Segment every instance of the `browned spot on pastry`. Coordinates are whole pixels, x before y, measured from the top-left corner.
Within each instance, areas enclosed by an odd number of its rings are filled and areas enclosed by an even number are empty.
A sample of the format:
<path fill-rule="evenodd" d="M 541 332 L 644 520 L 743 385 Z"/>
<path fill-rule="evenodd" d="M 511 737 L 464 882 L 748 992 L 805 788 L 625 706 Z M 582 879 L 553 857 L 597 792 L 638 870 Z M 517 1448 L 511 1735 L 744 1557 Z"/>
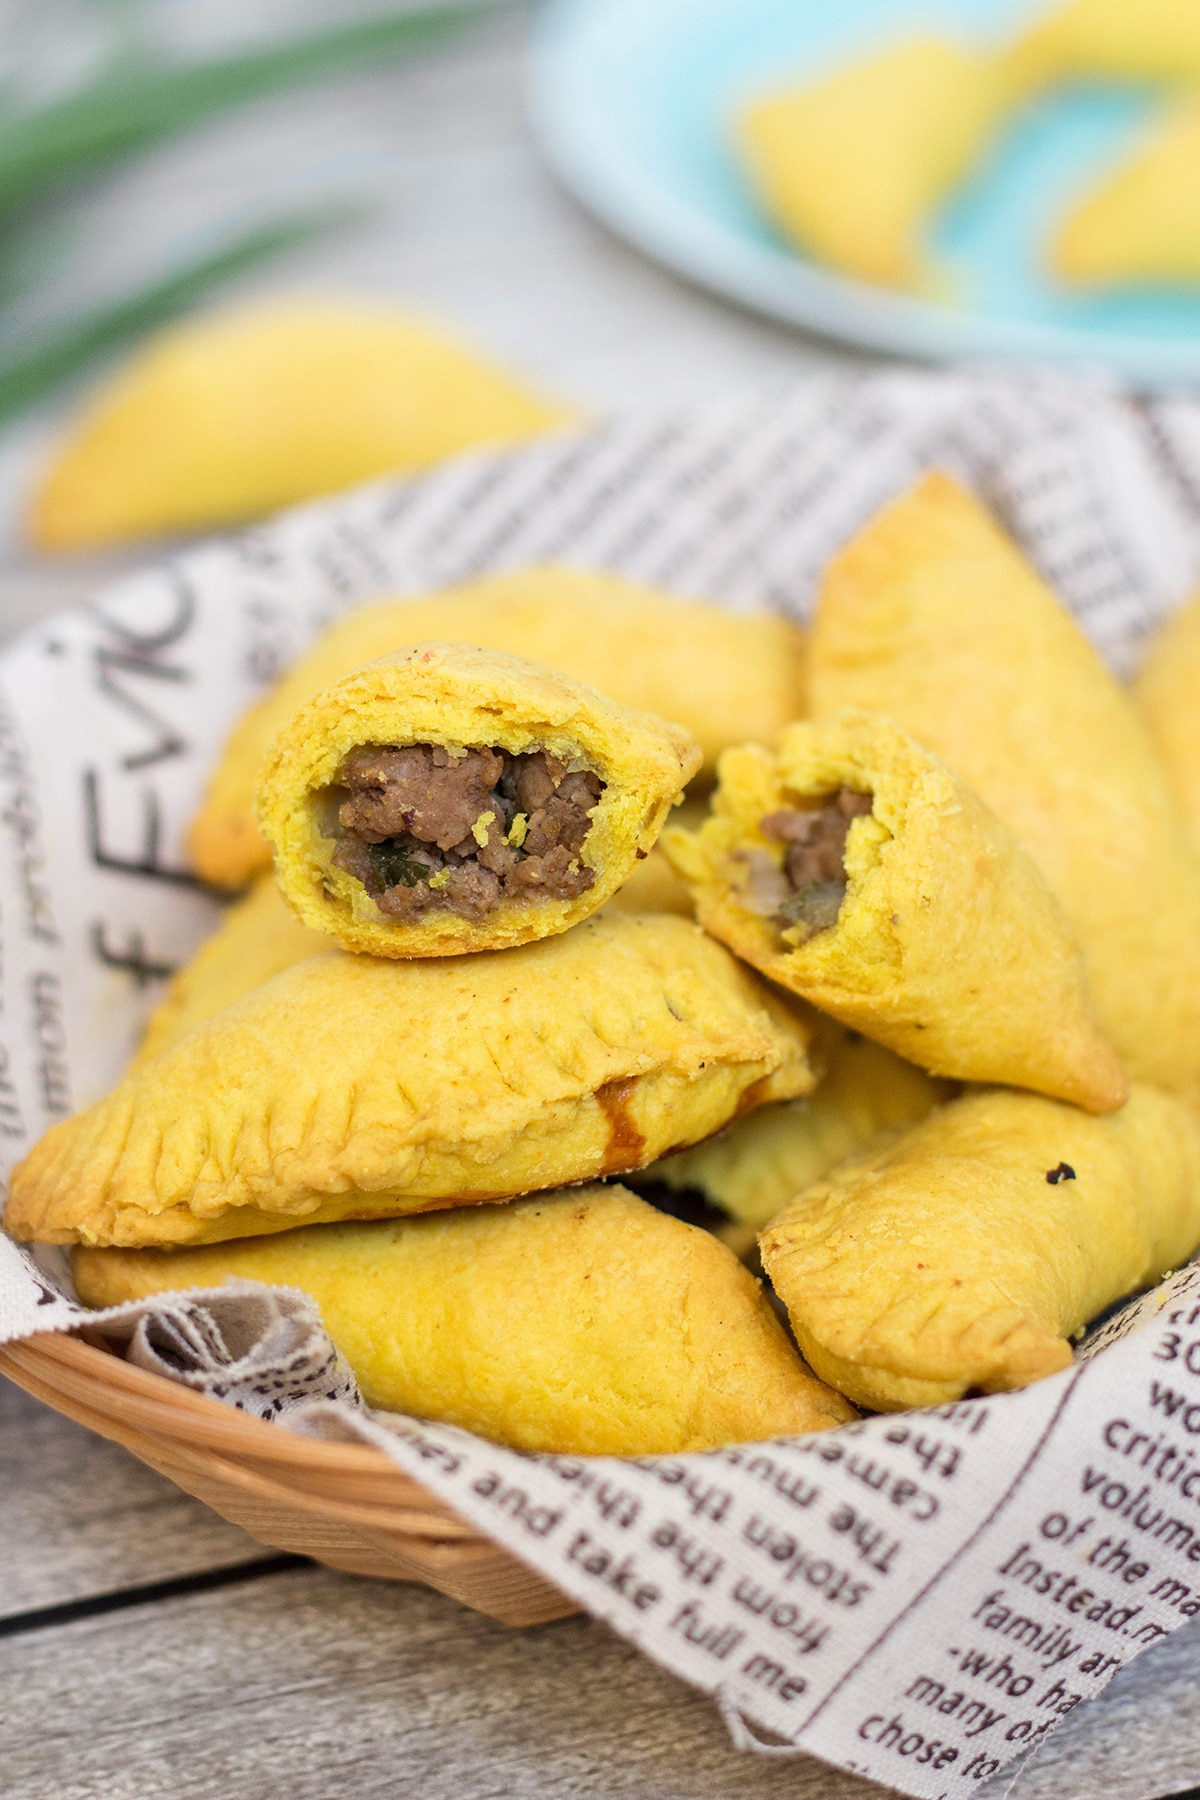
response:
<path fill-rule="evenodd" d="M 610 1082 L 596 1090 L 595 1098 L 609 1121 L 609 1134 L 602 1171 L 606 1175 L 640 1167 L 645 1148 L 645 1137 L 634 1123 L 629 1112 L 629 1104 L 637 1085 L 637 1077 L 625 1077 Z"/>

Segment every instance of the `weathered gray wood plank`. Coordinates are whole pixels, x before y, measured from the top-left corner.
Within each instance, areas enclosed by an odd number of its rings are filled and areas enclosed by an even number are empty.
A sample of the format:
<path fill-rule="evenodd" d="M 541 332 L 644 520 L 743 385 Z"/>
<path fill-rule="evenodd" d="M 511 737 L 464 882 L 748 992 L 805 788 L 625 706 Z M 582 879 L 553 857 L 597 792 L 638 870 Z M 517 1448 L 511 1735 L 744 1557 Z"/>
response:
<path fill-rule="evenodd" d="M 128 1586 L 149 1583 L 236 1563 L 265 1554 L 257 1543 L 119 1448 L 59 1415 L 0 1376 L 0 1544 L 0 1618 Z"/>
<path fill-rule="evenodd" d="M 359 1800 L 395 1795 L 398 1776 L 429 1800 L 545 1800 L 571 1792 L 599 1800 L 651 1795 L 657 1800 L 776 1800 L 865 1800 L 882 1792 L 806 1758 L 766 1762 L 734 1753 L 712 1704 L 648 1663 L 598 1625 L 581 1619 L 522 1633 L 510 1631 L 423 1590 L 362 1581 L 314 1568 L 0 1641 L 0 1755 L 6 1800 L 218 1800 L 238 1791 L 262 1800 L 322 1800 L 343 1791 Z M 1074 1715 L 1010 1787 L 1011 1775 L 985 1792 L 997 1800 L 1156 1800 L 1200 1781 L 1200 1629 L 1187 1629 L 1130 1668 L 1096 1704 Z M 131 1510 L 114 1536 L 132 1554 L 145 1541 L 141 1519 Z M 198 1554 L 194 1519 L 179 1526 Z M 153 1552 L 161 1522 L 154 1512 L 148 1541 Z"/>
<path fill-rule="evenodd" d="M 600 1627 L 579 1619 L 520 1633 L 490 1623 L 427 1591 L 305 1570 L 213 1594 L 173 1601 L 0 1642 L 0 1763 L 6 1800 L 225 1800 L 238 1793 L 259 1800 L 394 1800 L 398 1793 L 430 1800 L 627 1800 L 882 1800 L 881 1791 L 810 1760 L 762 1763 L 733 1752 L 712 1704 L 653 1666 Z"/>
<path fill-rule="evenodd" d="M 1157 1800 L 1200 1784 L 1200 1622 L 1193 1622 L 1131 1664 L 1096 1701 L 1073 1712 L 1022 1771 L 1006 1796 L 1008 1777 L 998 1778 L 983 1791 L 987 1800 Z"/>

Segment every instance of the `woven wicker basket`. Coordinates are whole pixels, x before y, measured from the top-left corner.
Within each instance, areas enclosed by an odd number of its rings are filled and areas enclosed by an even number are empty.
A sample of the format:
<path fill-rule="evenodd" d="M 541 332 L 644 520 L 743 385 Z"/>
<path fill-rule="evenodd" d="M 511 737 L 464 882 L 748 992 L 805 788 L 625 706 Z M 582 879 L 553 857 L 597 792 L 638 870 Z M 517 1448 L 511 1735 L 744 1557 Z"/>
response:
<path fill-rule="evenodd" d="M 426 1584 L 507 1625 L 541 1624 L 579 1611 L 576 1605 L 511 1554 L 481 1535 L 373 1447 L 319 1442 L 263 1422 L 134 1366 L 78 1337 L 42 1334 L 0 1348 L 0 1370 L 38 1399 L 122 1446 L 262 1543 L 353 1573 Z"/>

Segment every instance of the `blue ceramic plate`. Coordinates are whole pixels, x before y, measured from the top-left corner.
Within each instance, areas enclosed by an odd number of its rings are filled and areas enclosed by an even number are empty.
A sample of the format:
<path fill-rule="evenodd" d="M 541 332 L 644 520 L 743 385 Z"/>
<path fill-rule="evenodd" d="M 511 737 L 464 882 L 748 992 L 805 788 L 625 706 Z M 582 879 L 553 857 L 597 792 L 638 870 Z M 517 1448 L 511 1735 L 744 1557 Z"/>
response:
<path fill-rule="evenodd" d="M 1156 106 L 1153 93 L 1099 88 L 1051 97 L 1025 113 L 937 227 L 936 247 L 954 272 L 955 304 L 909 298 L 826 272 L 789 249 L 757 212 L 728 147 L 728 122 L 743 98 L 792 77 L 805 78 L 871 48 L 929 29 L 977 42 L 999 39 L 1044 7 L 1032 0 L 549 0 L 534 34 L 532 107 L 534 129 L 559 176 L 600 218 L 643 250 L 688 277 L 771 316 L 876 349 L 927 357 L 1069 360 L 1106 368 L 1144 387 L 1200 381 L 1200 290 L 1076 298 L 1059 291 L 1041 272 L 1041 249 L 1052 224 L 1082 185 L 1120 154 Z"/>

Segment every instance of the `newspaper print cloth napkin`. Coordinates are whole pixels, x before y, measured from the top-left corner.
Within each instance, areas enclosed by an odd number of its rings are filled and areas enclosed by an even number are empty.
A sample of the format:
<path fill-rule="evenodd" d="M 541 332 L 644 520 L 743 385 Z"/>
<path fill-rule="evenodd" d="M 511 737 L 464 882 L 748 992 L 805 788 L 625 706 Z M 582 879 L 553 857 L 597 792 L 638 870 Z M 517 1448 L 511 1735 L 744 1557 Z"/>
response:
<path fill-rule="evenodd" d="M 380 482 L 158 565 L 26 634 L 0 661 L 0 1172 L 6 1172 L 50 1123 L 101 1095 L 117 1078 L 164 981 L 214 924 L 218 909 L 186 869 L 182 835 L 231 722 L 334 616 L 380 593 L 418 593 L 485 571 L 549 560 L 599 566 L 747 611 L 765 605 L 805 618 L 825 561 L 874 510 L 928 467 L 945 467 L 970 483 L 1007 521 L 1113 667 L 1127 674 L 1153 626 L 1184 598 L 1200 573 L 1200 406 L 1184 400 L 1133 401 L 1096 384 L 892 370 L 619 421 L 514 452 L 472 455 L 414 482 Z M 367 1412 L 304 1297 L 248 1287 L 122 1309 L 107 1324 L 139 1362 L 295 1429 L 359 1435 L 650 1655 L 717 1698 L 738 1742 L 807 1752 L 916 1796 L 975 1793 L 1142 1650 L 1200 1611 L 1200 1356 L 1200 1274 L 1190 1269 L 1103 1328 L 1076 1367 L 1021 1393 L 864 1422 L 811 1438 L 674 1458 L 525 1457 L 451 1429 Z M 0 1340 L 98 1321 L 73 1303 L 61 1251 L 25 1252 L 0 1234 Z"/>

